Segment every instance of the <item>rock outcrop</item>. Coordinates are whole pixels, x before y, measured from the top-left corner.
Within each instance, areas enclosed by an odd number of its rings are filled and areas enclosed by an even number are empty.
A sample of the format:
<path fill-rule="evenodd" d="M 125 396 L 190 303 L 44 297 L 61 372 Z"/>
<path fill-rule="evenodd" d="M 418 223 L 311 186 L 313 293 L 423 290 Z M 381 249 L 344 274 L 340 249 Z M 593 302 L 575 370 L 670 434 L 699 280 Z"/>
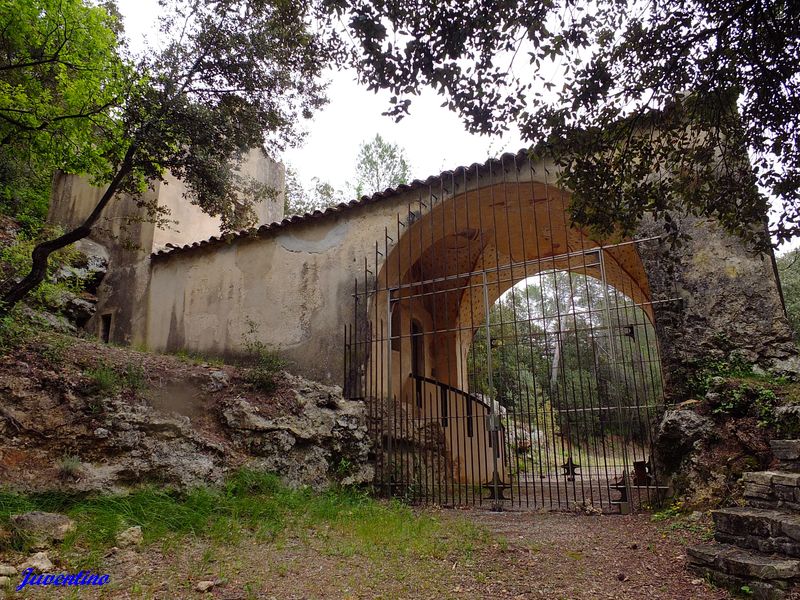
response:
<path fill-rule="evenodd" d="M 697 443 L 707 438 L 713 430 L 714 424 L 710 419 L 690 409 L 667 410 L 662 419 L 657 433 L 656 444 L 660 465 L 664 468 L 672 470 L 676 469 L 684 458 L 692 451 Z"/>
<path fill-rule="evenodd" d="M 691 381 L 699 365 L 708 360 L 723 360 L 735 351 L 743 360 L 779 375 L 796 376 L 800 373 L 797 350 L 780 294 L 774 260 L 770 252 L 759 252 L 757 248 L 728 232 L 712 219 L 691 215 L 673 215 L 671 225 L 686 235 L 681 244 L 670 245 L 662 239 L 655 239 L 637 244 L 647 275 L 665 380 L 665 390 L 672 401 L 679 402 L 691 398 Z M 636 238 L 660 238 L 664 231 L 665 222 L 646 217 L 639 224 Z"/>
<path fill-rule="evenodd" d="M 338 472 L 344 484 L 365 483 L 372 480 L 372 470 L 368 464 L 369 442 L 365 425 L 364 403 L 343 399 L 340 388 L 327 386 L 285 374 L 286 381 L 295 396 L 295 411 L 270 417 L 262 416 L 257 406 L 240 397 L 227 402 L 221 410 L 222 420 L 232 434 L 234 446 L 255 457 L 260 469 L 281 474 L 291 483 L 319 488 L 325 486 L 332 468 Z"/>
<path fill-rule="evenodd" d="M 789 403 L 796 402 L 794 384 L 778 384 L 775 379 L 761 377 L 753 373 L 744 378 L 730 377 L 712 377 L 707 383 L 707 390 L 700 399 L 684 402 L 675 409 L 666 411 L 656 431 L 654 442 L 655 463 L 661 479 L 671 479 L 676 496 L 688 507 L 707 509 L 738 501 L 742 496 L 741 478 L 744 472 L 770 469 L 774 458 L 770 448 L 770 440 L 780 436 L 793 436 L 800 432 L 796 416 L 798 406 Z"/>
<path fill-rule="evenodd" d="M 35 549 L 48 547 L 52 543 L 58 543 L 63 542 L 67 535 L 75 529 L 75 523 L 63 514 L 38 511 L 11 515 L 10 520 L 11 526 L 15 535 L 24 540 L 26 544 Z"/>
<path fill-rule="evenodd" d="M 281 475 L 288 485 L 323 488 L 335 481 L 347 484 L 369 483 L 373 472 L 368 460 L 370 448 L 363 403 L 343 399 L 340 388 L 325 386 L 284 372 L 278 375 L 275 393 L 265 394 L 248 385 L 242 369 L 226 366 L 188 365 L 175 358 L 145 354 L 81 342 L 69 350 L 78 362 L 97 363 L 96 357 L 81 355 L 95 350 L 105 353 L 103 364 L 135 358 L 145 388 L 137 392 L 125 389 L 110 393 L 98 392 L 81 372 L 76 374 L 30 360 L 0 359 L 0 441 L 0 480 L 10 487 L 29 492 L 57 489 L 79 492 L 120 489 L 146 483 L 183 487 L 221 482 L 230 471 L 244 466 Z"/>

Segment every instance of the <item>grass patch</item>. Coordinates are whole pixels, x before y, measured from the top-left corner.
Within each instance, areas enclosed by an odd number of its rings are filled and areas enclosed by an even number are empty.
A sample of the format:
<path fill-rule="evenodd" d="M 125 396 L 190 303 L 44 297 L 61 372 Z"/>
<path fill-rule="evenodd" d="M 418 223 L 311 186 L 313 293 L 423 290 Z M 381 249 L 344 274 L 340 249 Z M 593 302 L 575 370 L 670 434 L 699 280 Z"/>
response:
<path fill-rule="evenodd" d="M 9 313 L 0 319 L 0 352 L 6 352 L 20 347 L 31 339 L 32 339 L 35 333 L 32 325 L 27 318 L 23 315 L 22 306 L 16 305 Z"/>
<path fill-rule="evenodd" d="M 67 455 L 60 460 L 58 465 L 59 469 L 59 476 L 63 479 L 69 479 L 77 477 L 82 473 L 82 465 L 80 460 L 77 456 Z"/>
<path fill-rule="evenodd" d="M 129 389 L 135 392 L 142 390 L 146 387 L 146 383 L 144 371 L 140 365 L 132 364 L 126 365 L 123 369 L 118 369 L 102 363 L 94 367 L 86 370 L 85 375 L 89 378 L 91 387 L 93 393 L 101 395 L 113 395 L 123 389 Z"/>
<path fill-rule="evenodd" d="M 64 543 L 65 551 L 80 551 L 89 565 L 115 543 L 116 535 L 126 527 L 141 525 L 146 543 L 173 543 L 178 536 L 195 536 L 227 544 L 235 543 L 247 535 L 265 543 L 277 542 L 292 534 L 312 544 L 321 544 L 322 552 L 338 556 L 360 555 L 376 559 L 401 556 L 441 558 L 456 553 L 460 556 L 470 555 L 479 546 L 488 542 L 488 534 L 467 520 L 451 519 L 446 524 L 430 515 L 418 514 L 405 505 L 394 502 L 380 502 L 360 491 L 338 488 L 319 494 L 307 489 L 293 490 L 283 486 L 276 476 L 243 470 L 236 473 L 221 488 L 198 487 L 185 492 L 146 488 L 126 495 L 76 496 L 54 493 L 26 496 L 0 491 L 0 525 L 7 521 L 11 514 L 33 510 L 64 512 L 76 521 L 77 528 Z"/>
<path fill-rule="evenodd" d="M 245 379 L 256 389 L 269 394 L 274 391 L 277 385 L 277 377 L 287 364 L 279 351 L 270 348 L 258 339 L 258 324 L 249 317 L 246 321 L 249 329 L 243 338 L 243 345 L 252 363 L 245 373 Z"/>
<path fill-rule="evenodd" d="M 103 394 L 110 394 L 114 393 L 120 389 L 122 384 L 121 379 L 116 371 L 112 368 L 106 365 L 102 365 L 86 370 L 85 374 L 90 380 L 93 388 L 96 393 Z"/>
<path fill-rule="evenodd" d="M 254 365 L 247 370 L 245 374 L 245 379 L 256 389 L 266 393 L 270 393 L 274 391 L 277 385 L 277 377 L 280 372 L 286 365 L 286 361 L 275 351 L 262 350 L 254 356 Z"/>
<path fill-rule="evenodd" d="M 211 366 L 221 367 L 225 364 L 223 359 L 218 357 L 212 357 L 201 354 L 201 353 L 192 352 L 182 349 L 175 352 L 174 356 L 184 362 L 191 364 L 198 365 L 207 364 Z"/>

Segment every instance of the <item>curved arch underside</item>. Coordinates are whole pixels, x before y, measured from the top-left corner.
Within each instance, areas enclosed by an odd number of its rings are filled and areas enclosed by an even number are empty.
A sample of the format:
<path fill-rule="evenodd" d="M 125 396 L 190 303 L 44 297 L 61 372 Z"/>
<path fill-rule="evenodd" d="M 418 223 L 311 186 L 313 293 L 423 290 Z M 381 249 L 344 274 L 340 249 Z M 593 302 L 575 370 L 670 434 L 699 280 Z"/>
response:
<path fill-rule="evenodd" d="M 566 270 L 602 279 L 642 307 L 651 320 L 650 290 L 645 270 L 635 243 L 594 237 L 586 231 L 570 225 L 568 209 L 569 194 L 555 187 L 536 182 L 505 182 L 472 190 L 444 200 L 426 212 L 424 206 L 409 206 L 410 216 L 416 209 L 424 214 L 405 229 L 385 261 L 379 277 L 379 288 L 395 290 L 394 297 L 421 308 L 437 324 L 431 351 L 434 371 L 443 382 L 465 389 L 464 373 L 453 365 L 464 362 L 453 358 L 468 351 L 472 335 L 464 335 L 464 331 L 473 332 L 485 321 L 484 280 L 490 306 L 513 285 L 540 272 Z M 602 265 L 599 251 L 601 247 L 603 256 Z"/>

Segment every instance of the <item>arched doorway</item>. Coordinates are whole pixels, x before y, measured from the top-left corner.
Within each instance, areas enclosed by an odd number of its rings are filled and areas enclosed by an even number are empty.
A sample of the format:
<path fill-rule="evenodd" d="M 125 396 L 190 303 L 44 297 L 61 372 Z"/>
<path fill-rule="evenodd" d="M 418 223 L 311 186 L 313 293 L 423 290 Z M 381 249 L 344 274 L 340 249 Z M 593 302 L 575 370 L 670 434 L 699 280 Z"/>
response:
<path fill-rule="evenodd" d="M 356 281 L 354 323 L 346 331 L 346 394 L 367 400 L 376 456 L 376 483 L 390 495 L 441 504 L 510 503 L 525 506 L 569 506 L 580 503 L 606 508 L 626 507 L 659 494 L 649 450 L 649 428 L 661 403 L 661 379 L 649 286 L 636 246 L 644 240 L 601 238 L 568 223 L 568 194 L 514 159 L 514 164 L 456 172 L 431 184 L 427 194 L 418 193 L 376 246 L 373 268 L 365 261 L 363 281 Z M 537 286 L 540 302 L 530 302 L 531 286 Z"/>

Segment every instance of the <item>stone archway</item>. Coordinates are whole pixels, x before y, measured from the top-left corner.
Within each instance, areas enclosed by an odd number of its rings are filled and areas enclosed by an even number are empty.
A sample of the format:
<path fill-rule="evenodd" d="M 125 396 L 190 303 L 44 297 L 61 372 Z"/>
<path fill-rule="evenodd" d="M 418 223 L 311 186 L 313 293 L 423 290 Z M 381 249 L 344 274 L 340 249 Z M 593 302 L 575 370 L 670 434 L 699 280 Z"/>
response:
<path fill-rule="evenodd" d="M 490 307 L 521 281 L 543 272 L 563 271 L 597 280 L 625 299 L 624 311 L 638 309 L 654 343 L 652 291 L 637 246 L 644 240 L 599 238 L 569 224 L 568 193 L 544 181 L 518 181 L 518 173 L 503 171 L 502 176 L 448 195 L 445 189 L 409 201 L 395 227 L 376 248 L 376 265 L 381 266 L 370 284 L 366 276 L 361 298 L 368 326 L 355 329 L 369 332 L 361 343 L 364 372 L 361 395 L 370 402 L 379 450 L 378 470 L 389 493 L 419 496 L 426 500 L 457 502 L 475 498 L 475 486 L 487 486 L 496 501 L 515 489 L 519 503 L 545 505 L 543 496 L 550 496 L 549 505 L 563 503 L 552 499 L 554 488 L 567 504 L 590 500 L 604 505 L 627 504 L 632 492 L 629 477 L 637 457 L 627 457 L 629 438 L 616 441 L 625 447 L 619 457 L 621 465 L 599 458 L 595 431 L 590 434 L 596 451 L 590 460 L 585 443 L 581 458 L 573 458 L 571 450 L 579 445 L 570 440 L 568 452 L 555 452 L 561 422 L 573 431 L 561 408 L 552 413 L 555 400 L 570 395 L 557 383 L 565 338 L 559 317 L 556 341 L 543 344 L 556 379 L 544 386 L 551 413 L 542 417 L 543 428 L 531 426 L 531 402 L 512 418 L 502 400 L 470 388 L 467 360 L 476 335 L 484 328 L 486 337 L 491 338 Z M 546 488 L 523 482 L 518 468 L 519 438 L 532 439 L 548 429 L 554 441 L 547 447 L 548 465 L 538 465 L 539 478 L 548 480 Z M 581 394 L 582 410 L 602 415 L 613 410 L 620 421 L 623 407 L 650 412 L 661 399 L 660 389 L 651 389 L 651 399 L 617 400 L 620 407 L 596 405 L 591 393 Z M 640 448 L 637 466 L 641 471 L 637 485 L 647 496 L 660 490 L 645 466 L 650 450 Z M 606 289 L 606 338 L 624 335 L 618 319 L 613 323 Z M 596 355 L 582 367 L 588 375 L 599 373 L 598 347 L 592 336 L 590 353 Z M 612 341 L 605 350 L 624 360 L 623 344 Z M 491 385 L 491 339 L 486 357 Z M 649 427 L 655 415 L 648 412 L 641 424 Z M 575 488 L 576 474 L 581 481 L 579 493 Z M 633 332 L 633 325 L 625 324 L 625 331 Z M 650 435 L 640 435 L 646 445 Z M 546 325 L 540 333 L 548 337 Z"/>

